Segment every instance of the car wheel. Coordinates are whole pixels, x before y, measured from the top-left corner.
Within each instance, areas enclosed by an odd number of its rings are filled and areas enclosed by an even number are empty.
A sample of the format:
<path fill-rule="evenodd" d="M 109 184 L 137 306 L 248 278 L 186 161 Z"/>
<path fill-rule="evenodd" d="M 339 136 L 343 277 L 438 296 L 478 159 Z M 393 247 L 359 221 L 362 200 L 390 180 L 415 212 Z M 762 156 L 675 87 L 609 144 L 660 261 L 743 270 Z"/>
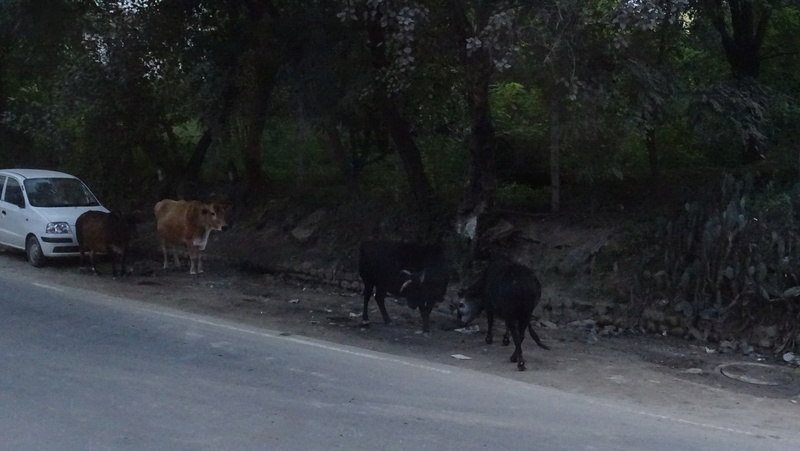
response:
<path fill-rule="evenodd" d="M 45 258 L 40 244 L 38 240 L 35 236 L 30 236 L 26 242 L 26 252 L 28 261 L 32 266 L 37 267 L 42 267 L 45 262 Z"/>

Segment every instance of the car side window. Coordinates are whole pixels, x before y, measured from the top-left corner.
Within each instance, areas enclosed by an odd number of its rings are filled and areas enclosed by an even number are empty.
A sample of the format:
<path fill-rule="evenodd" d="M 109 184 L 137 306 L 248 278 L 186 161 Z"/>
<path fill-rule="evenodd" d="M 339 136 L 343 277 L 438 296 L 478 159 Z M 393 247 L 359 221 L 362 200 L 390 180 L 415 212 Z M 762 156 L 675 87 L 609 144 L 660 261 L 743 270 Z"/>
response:
<path fill-rule="evenodd" d="M 21 208 L 25 208 L 25 203 L 23 195 L 21 186 L 17 180 L 12 178 L 8 178 L 7 180 L 4 197 L 4 200 L 9 203 L 16 205 Z"/>

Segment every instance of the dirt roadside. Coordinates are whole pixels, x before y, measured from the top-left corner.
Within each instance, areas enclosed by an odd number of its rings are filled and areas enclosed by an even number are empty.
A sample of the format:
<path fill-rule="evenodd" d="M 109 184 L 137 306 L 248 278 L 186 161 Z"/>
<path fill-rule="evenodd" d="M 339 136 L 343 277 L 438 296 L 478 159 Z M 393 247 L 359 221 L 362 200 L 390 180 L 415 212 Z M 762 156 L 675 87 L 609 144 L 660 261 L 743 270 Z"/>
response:
<path fill-rule="evenodd" d="M 364 330 L 360 325 L 361 298 L 357 292 L 287 277 L 246 273 L 223 259 L 208 257 L 203 275 L 190 276 L 187 270 L 163 270 L 157 252 L 141 253 L 133 258 L 133 275 L 119 279 L 90 275 L 80 269 L 76 261 L 53 262 L 47 267 L 38 269 L 29 266 L 21 253 L 4 251 L 0 255 L 0 269 L 4 274 L 51 284 L 76 287 L 293 334 L 494 374 L 503 377 L 589 396 L 598 402 L 623 400 L 634 409 L 641 409 L 666 418 L 691 418 L 693 422 L 757 434 L 783 436 L 795 433 L 800 399 L 800 371 L 758 355 L 745 356 L 712 352 L 702 344 L 662 336 L 624 335 L 613 337 L 598 336 L 579 324 L 534 323 L 543 341 L 551 347 L 550 351 L 541 350 L 529 339 L 523 343 L 529 370 L 521 373 L 507 360 L 513 349 L 499 345 L 502 326 L 497 327 L 494 345 L 484 344 L 485 318 L 478 321 L 479 333 L 454 332 L 454 320 L 442 306 L 432 314 L 432 335 L 425 336 L 417 332 L 420 327 L 419 314 L 405 307 L 404 301 L 386 302 L 393 321 L 390 325 L 382 324 L 374 302 L 371 306 L 372 327 Z M 720 366 L 727 364 L 726 373 L 736 378 L 723 376 Z M 546 285 L 543 297 L 555 296 Z M 470 359 L 457 359 L 452 355 L 463 355 Z M 769 365 L 754 368 L 746 364 Z"/>

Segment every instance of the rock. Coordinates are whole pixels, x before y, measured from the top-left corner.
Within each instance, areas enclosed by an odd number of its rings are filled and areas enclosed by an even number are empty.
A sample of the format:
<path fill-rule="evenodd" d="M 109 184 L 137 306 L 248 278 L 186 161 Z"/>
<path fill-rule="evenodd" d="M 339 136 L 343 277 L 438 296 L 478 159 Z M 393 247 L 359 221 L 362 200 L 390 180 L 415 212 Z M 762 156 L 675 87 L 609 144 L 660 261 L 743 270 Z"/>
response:
<path fill-rule="evenodd" d="M 579 274 L 581 266 L 588 262 L 595 255 L 608 243 L 608 237 L 603 234 L 593 242 L 585 243 L 576 247 L 567 253 L 567 255 L 558 263 L 557 268 L 559 273 L 565 275 Z"/>
<path fill-rule="evenodd" d="M 730 352 L 734 352 L 736 351 L 738 347 L 738 343 L 728 340 L 722 340 L 719 344 L 719 351 L 722 353 Z"/>
<path fill-rule="evenodd" d="M 698 329 L 694 327 L 690 327 L 688 330 L 689 334 L 695 339 L 699 341 L 706 341 L 706 335 L 708 334 L 701 333 Z"/>
<path fill-rule="evenodd" d="M 684 372 L 688 374 L 692 374 L 696 375 L 703 374 L 703 370 L 699 368 L 691 368 L 684 371 Z"/>
<path fill-rule="evenodd" d="M 657 322 L 663 322 L 665 319 L 665 314 L 659 310 L 649 309 L 645 309 L 642 315 L 643 318 Z"/>
<path fill-rule="evenodd" d="M 577 328 L 592 328 L 596 325 L 596 321 L 591 319 L 585 319 L 587 320 L 583 320 L 573 321 L 567 324 L 568 327 Z"/>
<path fill-rule="evenodd" d="M 619 331 L 617 327 L 613 325 L 606 325 L 599 331 L 599 335 L 602 336 L 613 336 L 618 335 Z"/>
<path fill-rule="evenodd" d="M 493 226 L 486 231 L 481 238 L 482 242 L 486 242 L 486 243 L 499 241 L 515 232 L 517 229 L 514 225 L 507 221 L 502 218 L 498 223 Z"/>
<path fill-rule="evenodd" d="M 291 231 L 291 235 L 297 240 L 301 242 L 307 242 L 315 233 L 319 223 L 326 214 L 325 208 L 320 208 L 304 219 Z"/>
<path fill-rule="evenodd" d="M 548 329 L 558 329 L 558 325 L 550 321 L 542 321 L 541 324 L 544 327 Z"/>

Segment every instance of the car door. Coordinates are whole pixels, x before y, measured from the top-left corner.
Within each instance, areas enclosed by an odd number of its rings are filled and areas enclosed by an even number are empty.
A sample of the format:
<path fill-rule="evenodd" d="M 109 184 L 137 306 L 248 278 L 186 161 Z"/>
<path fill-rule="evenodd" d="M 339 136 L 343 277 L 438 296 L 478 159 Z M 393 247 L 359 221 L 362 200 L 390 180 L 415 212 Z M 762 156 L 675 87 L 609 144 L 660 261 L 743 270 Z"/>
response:
<path fill-rule="evenodd" d="M 21 183 L 16 178 L 9 176 L 0 176 L 3 188 L 0 194 L 0 243 L 9 246 L 22 249 L 24 245 L 26 230 L 27 216 L 29 212 L 22 191 Z"/>

